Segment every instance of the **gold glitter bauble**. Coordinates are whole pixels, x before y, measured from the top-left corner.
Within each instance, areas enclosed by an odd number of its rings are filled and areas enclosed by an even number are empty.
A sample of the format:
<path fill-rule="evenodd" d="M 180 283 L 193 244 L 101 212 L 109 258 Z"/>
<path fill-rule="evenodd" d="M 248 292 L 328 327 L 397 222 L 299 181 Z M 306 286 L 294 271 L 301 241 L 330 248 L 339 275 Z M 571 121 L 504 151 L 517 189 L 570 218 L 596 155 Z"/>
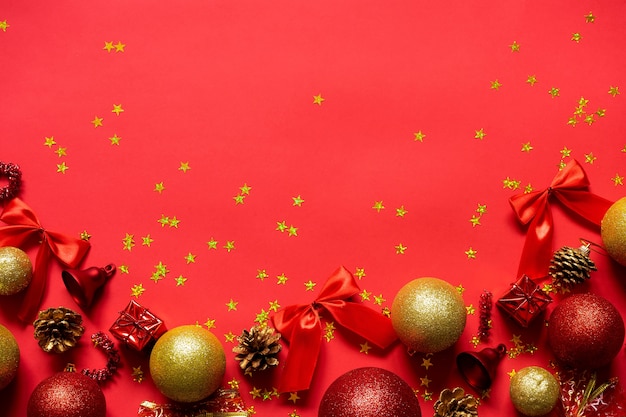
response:
<path fill-rule="evenodd" d="M 0 248 L 0 295 L 11 295 L 16 294 L 25 289 L 30 283 L 32 276 L 32 264 L 27 254 L 20 249 L 15 247 L 7 246 Z"/>
<path fill-rule="evenodd" d="M 510 380 L 510 397 L 515 408 L 521 413 L 527 416 L 542 416 L 547 414 L 553 410 L 559 398 L 560 392 L 559 384 L 555 377 L 547 370 L 541 367 L 535 366 L 529 366 L 518 371 Z"/>
<path fill-rule="evenodd" d="M 4 388 L 13 380 L 17 373 L 20 359 L 20 353 L 18 344 L 12 333 L 4 326 L 0 325 L 0 390 Z"/>
<path fill-rule="evenodd" d="M 605 248 L 608 253 L 614 260 L 622 265 L 626 266 L 626 196 L 617 201 L 608 209 L 603 218 L 601 224 L 601 237 Z"/>
<path fill-rule="evenodd" d="M 413 280 L 401 288 L 394 299 L 391 309 L 391 318 L 393 327 L 400 340 L 411 350 L 424 353 L 435 353 L 446 349 L 456 343 L 464 330 L 466 322 L 466 310 L 463 299 L 457 289 L 447 282 L 437 278 L 429 277 L 424 277 Z"/>
<path fill-rule="evenodd" d="M 150 373 L 157 388 L 167 397 L 175 401 L 188 403 L 198 401 L 207 397 L 219 388 L 222 382 L 226 366 L 224 350 L 218 338 L 209 331 L 197 325 L 186 325 L 173 328 L 165 333 L 158 339 L 151 352 L 149 363 Z"/>

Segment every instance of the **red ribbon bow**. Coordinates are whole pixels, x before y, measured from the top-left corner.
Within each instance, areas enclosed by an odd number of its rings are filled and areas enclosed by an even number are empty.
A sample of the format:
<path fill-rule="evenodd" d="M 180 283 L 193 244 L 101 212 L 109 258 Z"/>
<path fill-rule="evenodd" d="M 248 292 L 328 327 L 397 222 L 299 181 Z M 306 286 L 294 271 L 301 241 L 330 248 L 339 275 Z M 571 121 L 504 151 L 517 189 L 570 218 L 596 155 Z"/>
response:
<path fill-rule="evenodd" d="M 315 301 L 310 304 L 289 306 L 278 311 L 273 317 L 274 326 L 289 343 L 289 350 L 279 388 L 279 392 L 293 392 L 309 389 L 316 364 L 322 341 L 322 325 L 320 319 L 320 310 L 324 310 L 332 316 L 336 323 L 371 342 L 378 347 L 384 349 L 395 341 L 397 337 L 389 319 L 364 305 L 347 300 L 361 291 L 352 275 L 345 267 L 340 267 L 328 278 Z"/>
<path fill-rule="evenodd" d="M 564 206 L 590 222 L 599 226 L 604 215 L 613 203 L 586 190 L 590 183 L 581 165 L 575 160 L 571 160 L 553 179 L 550 187 L 542 191 L 537 191 L 526 194 L 516 195 L 510 198 L 510 203 L 520 222 L 528 227 L 526 238 L 519 267 L 518 276 L 525 274 L 535 278 L 545 276 L 552 254 L 553 220 L 550 208 L 550 197 L 554 197 Z"/>
<path fill-rule="evenodd" d="M 40 245 L 36 258 L 32 281 L 26 291 L 25 299 L 17 316 L 24 322 L 28 322 L 34 317 L 41 303 L 45 290 L 49 258 L 52 254 L 65 266 L 75 269 L 90 248 L 89 242 L 58 233 L 45 230 L 30 207 L 18 198 L 14 198 L 6 204 L 0 218 L 7 226 L 0 227 L 0 246 L 9 246 L 22 247 L 36 238 L 40 239 Z"/>

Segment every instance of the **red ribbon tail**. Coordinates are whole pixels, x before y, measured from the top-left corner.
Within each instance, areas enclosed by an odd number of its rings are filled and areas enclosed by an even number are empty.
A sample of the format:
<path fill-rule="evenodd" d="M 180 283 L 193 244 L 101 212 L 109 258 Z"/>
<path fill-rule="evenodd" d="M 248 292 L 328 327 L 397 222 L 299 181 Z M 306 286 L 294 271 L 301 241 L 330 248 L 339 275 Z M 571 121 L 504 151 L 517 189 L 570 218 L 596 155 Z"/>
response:
<path fill-rule="evenodd" d="M 41 304 L 45 290 L 48 270 L 48 260 L 50 256 L 50 249 L 44 238 L 36 256 L 35 266 L 32 279 L 26 291 L 25 297 L 18 313 L 18 317 L 24 324 L 31 322 L 36 315 Z"/>
<path fill-rule="evenodd" d="M 278 389 L 280 393 L 291 392 L 295 392 L 309 389 L 317 363 L 322 341 L 322 330 L 320 326 L 314 326 L 306 328 L 299 328 L 293 332 L 289 345 L 288 356 L 287 356 Z"/>
<path fill-rule="evenodd" d="M 546 210 L 535 217 L 532 221 L 528 229 L 525 242 L 522 253 L 518 271 L 518 278 L 524 275 L 524 274 L 532 278 L 538 278 L 546 276 L 552 255 L 553 223 L 551 212 Z"/>
<path fill-rule="evenodd" d="M 349 302 L 340 307 L 325 305 L 327 311 L 331 314 L 338 324 L 370 342 L 381 349 L 385 349 L 397 340 L 397 335 L 392 326 L 391 321 L 380 313 L 362 304 Z"/>

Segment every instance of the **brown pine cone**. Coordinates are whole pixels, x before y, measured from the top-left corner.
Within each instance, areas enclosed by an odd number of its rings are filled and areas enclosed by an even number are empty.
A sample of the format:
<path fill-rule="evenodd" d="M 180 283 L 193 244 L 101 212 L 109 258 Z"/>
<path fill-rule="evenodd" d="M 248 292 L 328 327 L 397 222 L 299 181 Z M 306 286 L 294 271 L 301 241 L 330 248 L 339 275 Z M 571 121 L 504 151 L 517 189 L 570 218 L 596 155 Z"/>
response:
<path fill-rule="evenodd" d="M 563 289 L 567 289 L 574 285 L 579 284 L 590 278 L 590 271 L 596 271 L 597 269 L 594 262 L 590 259 L 588 246 L 583 246 L 579 248 L 574 248 L 565 246 L 554 252 L 549 269 L 549 273 L 553 280 L 555 286 Z"/>
<path fill-rule="evenodd" d="M 82 325 L 82 315 L 64 307 L 50 308 L 39 312 L 38 319 L 34 321 L 33 325 L 35 329 L 34 336 L 41 348 L 47 352 L 62 353 L 72 348 L 76 345 L 78 340 L 83 334 L 85 329 Z"/>
<path fill-rule="evenodd" d="M 237 337 L 239 345 L 233 348 L 233 352 L 237 354 L 235 358 L 239 363 L 239 367 L 243 370 L 245 374 L 251 376 L 253 371 L 261 371 L 279 364 L 277 357 L 282 348 L 280 342 L 281 336 L 279 333 L 275 333 L 273 328 L 266 326 L 254 326 L 249 331 L 244 329 L 242 335 Z"/>
<path fill-rule="evenodd" d="M 435 412 L 434 417 L 473 417 L 478 416 L 478 412 L 477 408 L 479 404 L 479 400 L 470 394 L 465 395 L 463 388 L 458 387 L 453 390 L 445 388 L 440 394 L 439 400 L 434 405 Z"/>

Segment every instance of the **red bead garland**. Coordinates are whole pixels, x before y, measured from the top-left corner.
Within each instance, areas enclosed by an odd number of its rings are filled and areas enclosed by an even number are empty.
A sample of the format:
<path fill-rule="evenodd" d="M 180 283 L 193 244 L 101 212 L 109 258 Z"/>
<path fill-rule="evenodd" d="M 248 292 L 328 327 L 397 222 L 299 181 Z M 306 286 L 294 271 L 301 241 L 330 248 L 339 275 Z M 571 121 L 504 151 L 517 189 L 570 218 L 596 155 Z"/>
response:
<path fill-rule="evenodd" d="M 0 160 L 0 178 L 6 177 L 8 181 L 8 185 L 0 188 L 0 204 L 11 199 L 17 195 L 20 189 L 21 184 L 21 180 L 22 174 L 19 167 L 15 164 L 11 163 L 5 163 Z"/>
<path fill-rule="evenodd" d="M 83 369 L 82 373 L 99 383 L 103 382 L 112 377 L 119 365 L 120 361 L 120 355 L 114 344 L 108 336 L 104 332 L 100 331 L 92 335 L 91 339 L 96 347 L 104 351 L 107 355 L 107 362 L 104 368 L 92 370 L 88 368 Z"/>

